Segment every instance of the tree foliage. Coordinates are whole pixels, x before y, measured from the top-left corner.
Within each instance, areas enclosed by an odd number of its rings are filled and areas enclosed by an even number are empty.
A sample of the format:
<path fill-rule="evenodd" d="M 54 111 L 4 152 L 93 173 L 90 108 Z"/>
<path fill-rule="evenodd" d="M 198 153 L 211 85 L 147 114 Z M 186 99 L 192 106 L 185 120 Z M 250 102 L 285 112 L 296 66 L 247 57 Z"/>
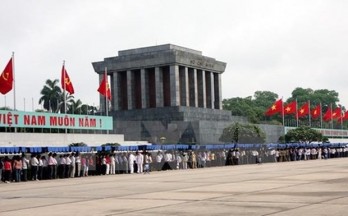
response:
<path fill-rule="evenodd" d="M 42 96 L 41 97 L 39 100 L 39 104 L 43 103 L 43 108 L 50 112 L 58 112 L 59 110 L 59 106 L 61 95 L 62 92 L 60 87 L 58 86 L 59 80 L 57 79 L 53 80 L 47 79 L 43 88 L 40 93 L 41 93 Z"/>
<path fill-rule="evenodd" d="M 323 137 L 321 133 L 320 132 L 309 127 L 298 127 L 298 128 L 288 131 L 286 135 L 285 136 L 285 140 L 287 143 L 294 142 L 306 143 L 308 144 L 315 141 L 321 142 L 323 139 Z"/>
<path fill-rule="evenodd" d="M 231 143 L 231 142 L 236 143 L 246 144 L 263 143 L 265 142 L 266 134 L 257 125 L 249 124 L 243 124 L 235 123 L 224 129 L 222 134 L 220 138 L 218 139 L 222 142 Z"/>

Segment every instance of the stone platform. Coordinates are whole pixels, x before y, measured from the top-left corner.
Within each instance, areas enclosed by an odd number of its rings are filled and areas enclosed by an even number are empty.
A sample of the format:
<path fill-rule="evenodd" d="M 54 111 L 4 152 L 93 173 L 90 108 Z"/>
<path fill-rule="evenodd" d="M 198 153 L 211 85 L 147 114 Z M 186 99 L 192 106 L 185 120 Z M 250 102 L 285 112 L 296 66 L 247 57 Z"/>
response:
<path fill-rule="evenodd" d="M 249 215 L 342 215 L 348 215 L 348 158 L 338 159 L 277 163 L 210 168 L 191 170 L 182 170 L 155 172 L 147 175 L 140 174 L 105 176 L 21 183 L 0 184 L 0 216 L 21 215 L 60 215 L 107 215 L 111 216 L 116 215 L 152 215 L 200 215 Z"/>

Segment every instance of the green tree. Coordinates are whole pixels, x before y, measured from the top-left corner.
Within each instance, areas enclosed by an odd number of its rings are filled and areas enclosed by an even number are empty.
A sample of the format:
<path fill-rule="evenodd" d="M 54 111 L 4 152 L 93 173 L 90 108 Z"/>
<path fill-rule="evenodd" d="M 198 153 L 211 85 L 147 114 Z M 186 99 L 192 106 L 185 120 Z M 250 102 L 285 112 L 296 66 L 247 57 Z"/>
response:
<path fill-rule="evenodd" d="M 75 101 L 74 100 L 74 96 L 68 93 L 63 91 L 64 92 L 61 92 L 59 101 L 59 105 L 58 110 L 59 108 L 60 113 L 65 113 L 65 104 L 66 106 L 66 112 L 68 113 L 72 113 L 69 110 L 72 105 Z M 66 101 L 64 103 L 64 99 L 65 97 Z"/>
<path fill-rule="evenodd" d="M 224 129 L 222 134 L 220 138 L 218 139 L 222 142 L 226 142 L 227 143 L 231 142 L 244 144 L 263 143 L 264 143 L 266 138 L 266 134 L 256 125 L 250 124 L 243 124 L 235 123 Z"/>
<path fill-rule="evenodd" d="M 40 99 L 39 100 L 39 104 L 42 104 L 43 102 L 43 108 L 51 112 L 58 112 L 59 110 L 59 106 L 61 94 L 62 93 L 61 89 L 58 85 L 59 81 L 58 79 L 53 80 L 47 79 L 43 88 L 40 93 L 42 95 Z"/>
<path fill-rule="evenodd" d="M 81 100 L 80 99 L 76 100 L 76 101 L 72 99 L 70 102 L 68 109 L 68 113 L 73 114 L 82 114 L 82 105 L 83 105 Z"/>
<path fill-rule="evenodd" d="M 295 129 L 293 129 L 287 132 L 287 133 L 285 136 L 285 141 L 288 143 L 293 142 L 297 142 L 304 143 L 308 144 L 314 141 L 316 141 L 321 142 L 323 139 L 323 137 L 321 133 L 320 132 L 309 127 L 303 126 L 304 127 L 299 127 Z"/>

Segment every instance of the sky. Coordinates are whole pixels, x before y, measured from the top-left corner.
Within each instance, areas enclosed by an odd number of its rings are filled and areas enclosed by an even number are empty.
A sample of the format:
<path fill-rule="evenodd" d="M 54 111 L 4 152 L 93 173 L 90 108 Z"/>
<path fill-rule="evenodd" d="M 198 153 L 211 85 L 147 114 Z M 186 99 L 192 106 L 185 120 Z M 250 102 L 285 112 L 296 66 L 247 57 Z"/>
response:
<path fill-rule="evenodd" d="M 13 52 L 15 57 L 15 85 L 16 109 L 30 111 L 43 107 L 38 104 L 40 93 L 47 79 L 60 79 L 63 61 L 75 89 L 74 97 L 86 104 L 99 106 L 98 77 L 90 63 L 102 60 L 106 57 L 118 56 L 118 51 L 123 50 L 171 43 L 180 46 L 202 51 L 204 55 L 227 63 L 226 69 L 222 76 L 222 98 L 243 97 L 253 96 L 255 91 L 271 91 L 286 99 L 291 96 L 291 92 L 297 87 L 334 90 L 338 92 L 341 105 L 348 106 L 348 79 L 346 73 L 348 66 L 348 12 L 348 1 L 340 0 L 262 0 L 118 0 L 49 0 L 2 0 L 0 10 L 0 72 L 4 69 Z M 14 94 L 12 90 L 7 96 L 0 95 L 0 106 L 14 107 Z"/>

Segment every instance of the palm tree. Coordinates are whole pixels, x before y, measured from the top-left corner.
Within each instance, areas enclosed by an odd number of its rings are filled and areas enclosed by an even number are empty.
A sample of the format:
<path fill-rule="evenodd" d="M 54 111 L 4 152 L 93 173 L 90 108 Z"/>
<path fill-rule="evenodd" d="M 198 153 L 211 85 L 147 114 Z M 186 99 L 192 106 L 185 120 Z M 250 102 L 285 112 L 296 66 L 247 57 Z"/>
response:
<path fill-rule="evenodd" d="M 39 100 L 39 104 L 43 103 L 43 108 L 51 112 L 58 112 L 59 108 L 60 99 L 62 92 L 61 88 L 58 86 L 59 80 L 57 79 L 53 80 L 47 79 L 43 88 L 40 93 L 42 96 Z"/>
<path fill-rule="evenodd" d="M 81 107 L 82 112 L 80 113 L 88 115 L 93 115 L 97 112 L 97 108 L 95 106 L 91 106 L 87 104 L 83 104 Z"/>
<path fill-rule="evenodd" d="M 79 99 L 76 101 L 72 99 L 71 102 L 68 107 L 69 108 L 69 112 L 67 113 L 74 114 L 81 114 L 82 112 L 82 105 L 83 105 L 80 99 Z"/>
<path fill-rule="evenodd" d="M 61 113 L 65 113 L 65 109 L 64 96 L 66 99 L 66 101 L 67 113 L 71 113 L 73 112 L 69 112 L 71 104 L 74 103 L 74 96 L 66 92 L 65 91 L 65 96 L 64 93 L 63 91 L 60 96 L 60 101 L 58 109 L 59 109 Z"/>

